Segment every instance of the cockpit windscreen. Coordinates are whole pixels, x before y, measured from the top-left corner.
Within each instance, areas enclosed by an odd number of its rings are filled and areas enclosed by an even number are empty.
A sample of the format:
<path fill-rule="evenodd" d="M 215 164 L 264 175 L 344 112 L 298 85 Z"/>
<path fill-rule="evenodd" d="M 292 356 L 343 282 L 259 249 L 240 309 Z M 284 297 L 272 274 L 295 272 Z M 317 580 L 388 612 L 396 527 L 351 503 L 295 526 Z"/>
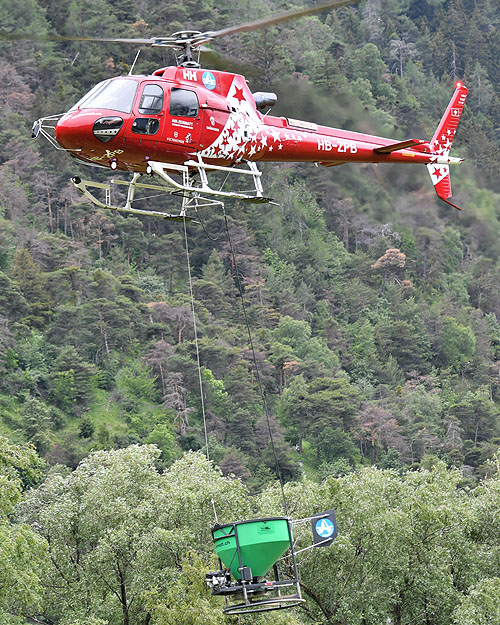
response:
<path fill-rule="evenodd" d="M 124 78 L 119 78 L 106 81 L 98 84 L 75 105 L 71 110 L 79 109 L 87 109 L 91 108 L 106 109 L 127 113 L 131 112 L 138 84 L 137 81 Z"/>

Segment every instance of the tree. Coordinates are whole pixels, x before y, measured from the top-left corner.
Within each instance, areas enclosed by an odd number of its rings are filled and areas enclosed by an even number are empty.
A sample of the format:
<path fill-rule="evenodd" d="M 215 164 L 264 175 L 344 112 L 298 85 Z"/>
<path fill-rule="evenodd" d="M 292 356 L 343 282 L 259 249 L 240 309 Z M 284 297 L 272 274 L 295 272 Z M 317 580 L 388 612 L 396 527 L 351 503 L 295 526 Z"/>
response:
<path fill-rule="evenodd" d="M 348 465 L 355 465 L 360 458 L 359 451 L 351 436 L 347 433 L 338 428 L 330 428 L 325 430 L 322 437 L 318 442 L 319 456 L 320 460 L 324 463 L 332 463 L 337 460 L 341 459 L 347 461 Z"/>
<path fill-rule="evenodd" d="M 27 613 L 35 613 L 40 609 L 42 594 L 40 578 L 46 565 L 46 542 L 27 526 L 10 522 L 14 507 L 21 497 L 22 487 L 33 486 L 41 479 L 43 466 L 32 446 L 20 446 L 12 444 L 5 437 L 0 437 L 0 554 L 0 612 L 7 623 L 10 616 L 15 623 L 17 617 Z"/>
<path fill-rule="evenodd" d="M 185 435 L 190 424 L 189 419 L 189 415 L 196 410 L 192 406 L 188 406 L 187 396 L 188 390 L 184 382 L 183 374 L 179 372 L 167 374 L 165 381 L 165 385 L 166 391 L 163 397 L 163 406 L 168 410 L 172 410 L 178 423 L 178 434 L 181 436 Z"/>
<path fill-rule="evenodd" d="M 271 345 L 272 359 L 278 367 L 280 374 L 280 390 L 286 385 L 286 364 L 297 361 L 297 369 L 301 369 L 310 375 L 331 374 L 338 365 L 338 357 L 326 345 L 324 341 L 312 335 L 311 327 L 306 321 L 296 320 L 287 315 L 280 319 L 278 326 L 272 333 L 273 341 Z"/>
<path fill-rule="evenodd" d="M 475 351 L 476 343 L 475 335 L 470 327 L 460 324 L 457 320 L 450 316 L 446 316 L 443 321 L 443 325 L 440 334 L 440 347 L 441 357 L 445 365 L 447 365 L 458 371 L 473 357 Z"/>
<path fill-rule="evenodd" d="M 464 432 L 465 438 L 473 441 L 475 446 L 481 441 L 486 440 L 491 437 L 498 427 L 498 409 L 494 403 L 490 400 L 488 391 L 486 387 L 481 387 L 474 392 L 469 391 L 450 405 L 450 414 L 454 416 L 459 420 Z"/>
<path fill-rule="evenodd" d="M 406 446 L 398 424 L 391 412 L 379 405 L 375 404 L 366 404 L 358 417 L 359 421 L 360 432 L 358 435 L 360 442 L 361 452 L 364 457 L 364 443 L 368 441 L 369 447 L 371 464 L 375 463 L 377 448 L 381 447 L 386 452 L 392 448 L 402 451 Z"/>
<path fill-rule="evenodd" d="M 363 379 L 372 380 L 380 367 L 380 363 L 377 358 L 377 352 L 374 327 L 371 323 L 365 320 L 360 320 L 349 326 L 349 332 L 352 337 L 352 343 L 350 347 L 349 354 L 352 358 L 352 373 L 355 379 Z"/>
<path fill-rule="evenodd" d="M 300 467 L 296 459 L 291 456 L 291 448 L 282 440 L 274 440 L 273 445 L 270 444 L 262 450 L 261 457 L 264 464 L 275 476 L 281 480 L 286 481 L 296 480 L 299 476 L 301 472 Z"/>
<path fill-rule="evenodd" d="M 375 327 L 375 336 L 380 359 L 383 363 L 389 356 L 395 358 L 402 369 L 408 371 L 414 370 L 424 373 L 428 372 L 431 353 L 431 346 L 429 336 L 421 318 L 417 315 L 411 322 L 401 319 L 389 319 L 378 322 Z"/>
<path fill-rule="evenodd" d="M 153 302 L 147 305 L 154 319 L 171 327 L 171 335 L 179 345 L 182 341 L 183 333 L 187 326 L 191 331 L 192 321 L 192 313 L 190 307 L 181 305 L 177 306 L 172 306 L 164 302 Z"/>
<path fill-rule="evenodd" d="M 402 401 L 402 411 L 404 426 L 404 433 L 406 437 L 408 449 L 407 460 L 413 462 L 421 459 L 427 451 L 436 452 L 441 446 L 445 433 L 443 429 L 443 401 L 440 389 L 435 387 L 427 388 L 423 383 L 408 382 L 402 389 L 401 397 Z"/>
<path fill-rule="evenodd" d="M 385 254 L 378 259 L 375 263 L 371 265 L 371 268 L 381 272 L 383 276 L 383 287 L 385 291 L 386 282 L 388 277 L 391 276 L 398 281 L 398 274 L 400 274 L 399 270 L 405 267 L 406 259 L 406 255 L 396 248 L 386 249 Z"/>
<path fill-rule="evenodd" d="M 16 251 L 13 262 L 11 274 L 23 296 L 27 301 L 29 308 L 29 312 L 26 318 L 27 322 L 35 327 L 43 327 L 49 314 L 51 305 L 45 285 L 46 279 L 39 266 L 33 259 L 31 253 L 26 248 L 21 248 Z"/>
<path fill-rule="evenodd" d="M 168 364 L 170 359 L 174 352 L 173 346 L 165 341 L 161 340 L 156 342 L 152 345 L 144 358 L 147 363 L 152 367 L 153 371 L 158 372 L 161 383 L 161 388 L 162 396 L 166 394 L 166 381 L 165 377 L 168 370 Z"/>
<path fill-rule="evenodd" d="M 396 60 L 396 65 L 400 78 L 403 78 L 403 70 L 405 61 L 413 58 L 416 54 L 415 44 L 411 42 L 407 42 L 404 38 L 400 39 L 393 39 L 390 43 L 390 57 Z"/>
<path fill-rule="evenodd" d="M 51 426 L 51 413 L 49 407 L 42 401 L 33 397 L 27 397 L 23 405 L 21 413 L 21 422 L 23 430 L 27 440 L 33 444 L 38 452 L 42 454 L 48 450 L 49 444 L 49 440 L 48 431 Z"/>
<path fill-rule="evenodd" d="M 0 373 L 4 374 L 12 359 L 13 353 L 11 349 L 14 344 L 13 338 L 8 326 L 8 322 L 6 318 L 0 317 Z"/>
<path fill-rule="evenodd" d="M 2 313 L 6 318 L 14 322 L 27 313 L 28 308 L 28 304 L 25 298 L 22 294 L 16 282 L 12 281 L 7 275 L 0 271 L 0 308 L 3 312 Z"/>
<path fill-rule="evenodd" d="M 495 577 L 482 580 L 475 586 L 473 587 L 468 595 L 463 597 L 460 604 L 453 613 L 453 621 L 455 625 L 475 625 L 479 623 L 486 625 L 493 625 L 500 621 L 500 578 Z"/>
<path fill-rule="evenodd" d="M 161 454 L 160 458 L 163 463 L 168 466 L 179 454 L 179 449 L 176 444 L 174 433 L 172 431 L 172 427 L 167 423 L 157 423 L 150 432 L 146 440 L 147 443 L 155 445 L 161 450 Z"/>
<path fill-rule="evenodd" d="M 353 426 L 359 403 L 359 396 L 355 387 L 353 387 L 345 377 L 331 378 L 319 378 L 308 384 L 309 398 L 306 402 L 308 409 L 305 414 L 307 435 L 315 442 L 319 442 L 323 432 L 326 428 L 338 428 L 348 432 Z"/>
<path fill-rule="evenodd" d="M 498 497 L 498 475 L 471 496 L 457 487 L 462 477 L 459 471 L 448 471 L 439 461 L 432 469 L 405 473 L 401 476 L 394 470 L 362 469 L 339 478 L 327 477 L 319 487 L 306 480 L 287 485 L 286 493 L 293 518 L 304 518 L 313 510 L 336 509 L 339 535 L 331 547 L 317 550 L 312 557 L 298 556 L 302 590 L 308 601 L 307 610 L 312 620 L 337 624 L 372 625 L 389 622 L 399 625 L 410 622 L 449 625 L 460 600 L 467 602 L 468 589 L 485 577 L 493 577 L 497 551 L 485 559 L 487 540 L 492 538 L 499 524 L 492 509 Z M 274 487 L 266 490 L 259 498 L 260 514 L 267 515 L 281 505 L 279 490 Z M 310 545 L 310 534 L 307 528 L 298 526 L 294 531 L 297 549 Z M 496 584 L 490 584 L 488 591 L 489 606 L 498 605 L 493 593 Z M 490 511 L 478 527 L 479 520 L 486 510 Z"/>
<path fill-rule="evenodd" d="M 225 479 L 200 454 L 188 454 L 161 475 L 154 466 L 161 452 L 154 446 L 134 446 L 125 449 L 95 452 L 86 458 L 72 474 L 52 474 L 38 491 L 30 491 L 22 508 L 23 516 L 48 543 L 50 565 L 43 578 L 46 597 L 43 614 L 54 620 L 80 620 L 91 614 L 95 618 L 126 625 L 130 623 L 149 623 L 151 616 L 147 596 L 163 595 L 176 576 L 188 551 L 194 549 L 207 550 L 212 543 L 209 539 L 213 500 L 221 520 L 248 512 L 243 485 Z"/>
<path fill-rule="evenodd" d="M 85 361 L 75 348 L 70 345 L 62 348 L 55 360 L 51 376 L 50 385 L 50 395 L 55 404 L 65 410 L 72 411 L 77 404 L 81 407 L 85 406 L 89 399 L 91 394 L 91 379 L 93 374 L 95 374 L 95 366 Z"/>
<path fill-rule="evenodd" d="M 304 410 L 305 404 L 309 395 L 309 391 L 305 380 L 302 375 L 297 375 L 283 392 L 281 403 L 281 412 L 283 416 L 283 422 L 290 440 L 298 445 L 298 451 L 302 453 L 302 448 L 304 433 L 307 429 Z"/>
<path fill-rule="evenodd" d="M 225 443 L 233 446 L 252 456 L 256 453 L 255 427 L 256 421 L 256 417 L 254 413 L 249 410 L 239 408 L 233 410 L 228 416 L 226 422 L 226 436 Z"/>
<path fill-rule="evenodd" d="M 122 367 L 116 374 L 116 382 L 117 390 L 122 393 L 127 400 L 132 403 L 137 405 L 141 400 L 148 401 L 154 400 L 157 394 L 155 382 L 155 377 L 152 376 L 149 366 L 139 361 L 133 361 L 130 365 Z"/>

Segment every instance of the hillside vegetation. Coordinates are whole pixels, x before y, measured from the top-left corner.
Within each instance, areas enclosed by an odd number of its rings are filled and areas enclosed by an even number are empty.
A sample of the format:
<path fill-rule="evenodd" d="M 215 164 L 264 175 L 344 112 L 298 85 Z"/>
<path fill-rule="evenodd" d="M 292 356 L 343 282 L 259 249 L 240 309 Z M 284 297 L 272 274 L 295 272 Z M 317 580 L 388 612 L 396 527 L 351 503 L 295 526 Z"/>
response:
<path fill-rule="evenodd" d="M 465 209 L 459 212 L 437 200 L 425 167 L 346 165 L 330 169 L 301 164 L 263 166 L 264 189 L 280 206 L 226 203 L 228 232 L 221 211 L 202 211 L 202 224 L 187 225 L 210 457 L 222 474 L 203 459 L 205 443 L 183 224 L 103 212 L 83 201 L 69 181 L 74 174 L 106 181 L 108 173 L 87 168 L 30 135 L 33 119 L 67 110 L 98 81 L 128 72 L 136 51 L 122 45 L 81 42 L 0 41 L 0 441 L 0 549 L 8 545 L 16 567 L 0 565 L 0 622 L 78 625 L 220 622 L 220 604 L 203 594 L 203 572 L 209 563 L 210 488 L 217 488 L 226 521 L 241 515 L 281 513 L 270 433 L 295 516 L 338 506 L 338 518 L 351 519 L 332 551 L 316 555 L 303 567 L 309 610 L 268 620 L 287 623 L 473 625 L 498 622 L 498 451 L 500 444 L 500 269 L 499 147 L 500 15 L 495 0 L 367 0 L 358 5 L 218 41 L 209 62 L 245 74 L 252 89 L 278 93 L 275 114 L 391 137 L 430 139 L 459 79 L 471 89 L 452 153 L 468 160 L 452 170 L 453 201 Z M 216 29 L 302 5 L 299 1 L 234 0 L 222 7 L 214 0 L 89 0 L 1 0 L 0 30 L 40 35 L 142 37 L 189 29 Z M 167 50 L 143 50 L 134 72 L 147 74 L 172 62 Z M 129 600 L 103 571 L 131 561 Z M 71 570 L 78 547 L 65 535 L 70 518 L 81 528 L 86 563 Z M 138 541 L 140 549 L 112 560 L 112 550 Z M 176 199 L 152 199 L 149 208 L 173 210 Z M 111 510 L 115 486 L 124 506 L 116 523 Z M 266 417 L 251 347 L 252 343 L 268 411 Z M 318 577 L 318 566 L 334 581 L 335 590 Z M 182 471 L 192 494 L 184 505 Z M 390 562 L 377 538 L 387 536 Z M 71 509 L 81 495 L 87 508 Z M 117 525 L 115 543 L 107 531 Z"/>

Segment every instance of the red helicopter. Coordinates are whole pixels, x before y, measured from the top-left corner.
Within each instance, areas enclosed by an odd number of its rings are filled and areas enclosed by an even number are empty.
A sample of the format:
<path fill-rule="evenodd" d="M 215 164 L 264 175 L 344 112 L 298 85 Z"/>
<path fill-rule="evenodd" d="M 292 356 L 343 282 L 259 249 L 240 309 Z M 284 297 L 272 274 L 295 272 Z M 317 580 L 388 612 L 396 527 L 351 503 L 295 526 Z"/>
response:
<path fill-rule="evenodd" d="M 277 99 L 275 94 L 262 92 L 252 93 L 244 76 L 228 72 L 203 69 L 199 65 L 200 52 L 205 44 L 216 38 L 239 32 L 249 31 L 331 8 L 351 4 L 357 0 L 333 0 L 308 9 L 293 11 L 271 18 L 213 32 L 184 31 L 162 38 L 140 39 L 106 39 L 82 38 L 78 40 L 116 42 L 168 47 L 176 51 L 177 65 L 156 70 L 152 75 L 131 75 L 109 79 L 98 84 L 65 114 L 41 118 L 33 124 L 33 138 L 42 134 L 57 147 L 88 164 L 132 173 L 132 180 L 112 179 L 111 183 L 128 186 L 127 198 L 124 206 L 112 205 L 109 184 L 72 178 L 74 185 L 97 206 L 121 211 L 176 219 L 185 217 L 188 209 L 222 204 L 226 197 L 253 202 L 271 202 L 263 193 L 257 162 L 311 162 L 329 167 L 349 162 L 378 163 L 420 163 L 426 165 L 439 198 L 458 209 L 452 202 L 449 166 L 464 161 L 449 155 L 468 92 L 460 81 L 431 141 L 412 139 L 401 141 L 322 126 L 310 122 L 267 114 Z M 182 207 L 178 215 L 143 210 L 132 206 L 137 189 L 165 191 L 182 196 Z M 249 178 L 254 186 L 250 192 L 237 192 L 209 183 L 209 177 L 221 172 L 227 177 Z M 91 188 L 101 189 L 105 196 L 101 202 Z M 144 174 L 153 177 L 150 182 Z"/>

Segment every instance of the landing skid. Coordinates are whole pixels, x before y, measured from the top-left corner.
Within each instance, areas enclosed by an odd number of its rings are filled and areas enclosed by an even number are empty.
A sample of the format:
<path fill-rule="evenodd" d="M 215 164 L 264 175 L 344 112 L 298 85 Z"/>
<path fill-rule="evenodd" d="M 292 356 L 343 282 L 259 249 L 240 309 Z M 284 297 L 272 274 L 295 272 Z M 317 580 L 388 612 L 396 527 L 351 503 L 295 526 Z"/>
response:
<path fill-rule="evenodd" d="M 277 204 L 269 198 L 264 197 L 260 179 L 261 173 L 254 162 L 247 162 L 248 169 L 210 165 L 206 163 L 198 155 L 198 160 L 190 160 L 181 165 L 170 164 L 153 161 L 148 162 L 147 175 L 160 177 L 161 184 L 142 182 L 143 174 L 135 173 L 130 181 L 119 179 L 113 179 L 108 183 L 93 182 L 76 177 L 72 178 L 73 185 L 95 205 L 101 208 L 138 215 L 153 216 L 176 221 L 188 220 L 196 221 L 187 214 L 192 210 L 196 212 L 199 208 L 214 207 L 222 207 L 225 199 L 237 199 L 247 202 Z M 151 190 L 180 196 L 183 200 L 178 214 L 140 209 L 133 206 L 136 190 Z M 248 176 L 252 178 L 254 188 L 248 192 L 223 191 L 223 188 L 229 177 L 234 176 Z M 126 200 L 123 206 L 114 205 L 111 200 L 111 185 L 121 185 L 128 188 Z M 210 186 L 208 176 L 210 172 L 221 172 L 227 174 L 221 186 L 218 190 Z M 99 199 L 90 189 L 99 189 L 104 192 L 104 201 Z M 193 173 L 199 174 L 199 180 L 194 178 Z M 181 176 L 181 180 L 174 179 L 173 175 Z"/>

